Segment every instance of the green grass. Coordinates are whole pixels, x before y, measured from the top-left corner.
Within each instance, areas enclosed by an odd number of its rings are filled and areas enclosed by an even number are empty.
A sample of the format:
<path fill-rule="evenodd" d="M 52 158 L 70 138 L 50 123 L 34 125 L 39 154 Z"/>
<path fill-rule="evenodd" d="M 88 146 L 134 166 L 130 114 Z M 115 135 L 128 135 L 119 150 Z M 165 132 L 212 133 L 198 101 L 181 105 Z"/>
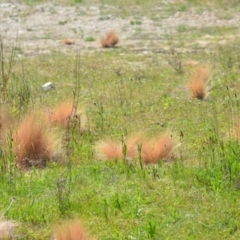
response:
<path fill-rule="evenodd" d="M 70 140 L 66 142 L 66 132 L 62 129 L 57 129 L 62 145 L 63 161 L 51 163 L 45 170 L 34 169 L 28 172 L 22 171 L 16 167 L 10 137 L 6 143 L 2 143 L 0 154 L 2 160 L 0 166 L 0 214 L 6 219 L 16 220 L 19 224 L 14 239 L 51 239 L 55 225 L 78 216 L 87 227 L 90 233 L 98 239 L 240 239 L 239 223 L 240 219 L 239 202 L 240 143 L 233 138 L 233 126 L 239 117 L 239 94 L 240 42 L 233 39 L 224 44 L 219 44 L 216 39 L 226 37 L 230 34 L 236 34 L 238 29 L 230 27 L 196 29 L 178 26 L 178 39 L 174 33 L 164 40 L 166 51 L 158 54 L 157 49 L 149 54 L 132 51 L 131 46 L 86 53 L 64 54 L 59 52 L 31 57 L 25 57 L 15 62 L 7 87 L 7 100 L 2 103 L 1 107 L 7 107 L 17 121 L 29 110 L 36 107 L 44 111 L 64 99 L 73 98 L 73 91 L 79 92 L 79 107 L 85 107 L 88 121 L 88 131 L 83 135 L 79 133 L 77 125 L 70 130 Z M 139 159 L 129 163 L 122 161 L 101 161 L 95 152 L 94 147 L 99 140 L 109 136 L 120 141 L 130 134 L 140 131 L 152 137 L 163 131 L 171 131 L 179 146 L 175 152 L 176 160 L 172 163 L 161 162 L 155 166 L 141 166 Z M 194 67 L 183 65 L 186 60 L 195 60 L 212 66 L 213 71 L 210 83 L 211 92 L 205 101 L 192 100 L 186 86 L 194 71 Z M 209 47 L 197 51 L 189 44 L 208 33 L 215 38 Z M 52 81 L 56 87 L 53 91 L 43 92 L 41 87 L 46 81 Z M 180 74 L 168 64 L 169 59 L 182 64 L 182 70 Z M 196 1 L 185 1 L 191 5 Z M 174 49 L 177 55 L 170 53 Z"/>
<path fill-rule="evenodd" d="M 13 177 L 9 174 L 1 181 L 2 211 L 7 208 L 13 196 L 15 200 L 5 217 L 19 221 L 24 225 L 20 228 L 26 239 L 45 239 L 51 235 L 51 226 L 61 219 L 79 216 L 89 227 L 91 232 L 100 239 L 122 239 L 132 236 L 138 239 L 162 238 L 183 239 L 199 237 L 222 238 L 236 237 L 240 234 L 237 228 L 238 216 L 237 210 L 239 193 L 234 182 L 230 186 L 227 176 L 221 168 L 221 147 L 237 110 L 237 102 L 233 93 L 235 89 L 228 90 L 223 86 L 227 84 L 227 77 L 222 77 L 217 65 L 212 80 L 214 90 L 209 99 L 202 102 L 191 100 L 184 87 L 189 78 L 190 69 L 184 69 L 184 73 L 179 75 L 169 66 L 164 65 L 164 58 L 160 56 L 141 56 L 126 52 L 120 59 L 121 49 L 111 51 L 101 52 L 94 59 L 91 54 L 82 56 L 79 77 L 80 92 L 79 103 L 86 105 L 91 132 L 83 136 L 76 134 L 72 135 L 71 168 L 56 163 L 44 170 L 35 170 L 27 174 L 14 168 Z M 93 148 L 94 143 L 106 136 L 111 136 L 118 139 L 123 135 L 140 130 L 152 135 L 170 128 L 179 140 L 180 129 L 184 134 L 176 163 L 141 169 L 138 163 L 129 166 L 119 162 L 108 163 L 97 160 Z M 24 65 L 28 66 L 25 74 L 31 93 L 31 100 L 28 107 L 37 105 L 50 106 L 62 98 L 71 97 L 75 79 L 73 73 L 75 60 L 70 56 L 59 54 L 53 56 L 43 56 L 32 60 L 24 59 Z M 58 89 L 45 93 L 38 90 L 46 78 L 55 80 Z M 233 74 L 235 66 L 231 70 L 226 69 L 226 74 Z M 209 60 L 207 56 L 202 56 L 202 62 Z M 232 159 L 237 165 L 238 159 Z M 20 100 L 16 97 L 15 104 Z M 219 60 L 218 64 L 225 64 Z M 214 148 L 217 154 L 213 154 Z M 29 230 L 24 227 L 25 223 Z"/>
<path fill-rule="evenodd" d="M 17 198 L 5 217 L 17 220 L 29 226 L 29 230 L 23 233 L 26 238 L 45 239 L 50 233 L 51 226 L 61 218 L 80 216 L 89 226 L 92 233 L 101 239 L 121 239 L 132 236 L 138 239 L 162 238 L 183 239 L 202 236 L 215 238 L 237 237 L 239 233 L 236 227 L 238 218 L 236 213 L 238 192 L 234 186 L 226 187 L 224 183 L 219 187 L 217 182 L 225 180 L 219 164 L 221 156 L 213 156 L 213 148 L 218 151 L 235 115 L 231 116 L 232 112 L 237 112 L 237 102 L 231 92 L 225 88 L 227 77 L 222 77 L 217 65 L 212 80 L 214 90 L 208 101 L 201 102 L 190 100 L 188 94 L 184 87 L 189 78 L 190 69 L 185 69 L 184 74 L 178 74 L 169 66 L 165 65 L 163 56 L 141 56 L 126 52 L 120 59 L 122 49 L 98 53 L 97 59 L 88 54 L 81 58 L 79 78 L 80 90 L 79 104 L 83 103 L 87 108 L 87 112 L 92 132 L 84 136 L 74 135 L 71 144 L 73 149 L 70 158 L 72 162 L 72 169 L 56 164 L 44 170 L 38 170 L 25 174 L 15 168 L 13 184 L 8 178 L 2 180 L 2 211 L 6 209 L 12 197 Z M 93 148 L 94 143 L 105 136 L 120 138 L 127 133 L 142 130 L 151 135 L 170 128 L 178 139 L 180 129 L 184 134 L 179 150 L 183 155 L 176 164 L 165 165 L 161 164 L 157 167 L 140 168 L 139 163 L 128 167 L 122 163 L 107 163 L 97 161 Z M 30 107 L 34 105 L 48 106 L 64 97 L 71 97 L 74 84 L 74 58 L 60 54 L 53 56 L 43 56 L 33 60 L 24 59 L 24 65 L 28 67 L 25 74 L 31 93 Z M 55 91 L 44 93 L 38 90 L 46 78 L 55 80 L 57 87 Z M 234 65 L 233 71 L 226 69 L 226 75 L 234 73 Z M 202 56 L 202 62 L 208 61 L 208 56 Z M 214 161 L 213 167 L 203 163 Z M 36 226 L 40 227 L 37 232 L 32 232 Z M 15 104 L 20 100 L 16 97 Z M 219 177 L 215 171 L 219 171 Z M 214 142 L 213 137 L 218 139 Z"/>

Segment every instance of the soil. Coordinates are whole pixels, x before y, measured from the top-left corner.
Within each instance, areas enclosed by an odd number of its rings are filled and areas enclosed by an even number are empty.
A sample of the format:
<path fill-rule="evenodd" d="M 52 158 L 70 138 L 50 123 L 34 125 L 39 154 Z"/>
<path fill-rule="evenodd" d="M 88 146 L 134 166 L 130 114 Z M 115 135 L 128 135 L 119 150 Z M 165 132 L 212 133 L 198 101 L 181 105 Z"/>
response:
<path fill-rule="evenodd" d="M 176 33 L 177 29 L 182 26 L 195 28 L 210 27 L 219 27 L 223 26 L 230 27 L 238 27 L 240 18 L 240 12 L 229 16 L 226 12 L 212 11 L 181 11 L 183 12 L 176 11 L 170 14 L 166 14 L 164 7 L 160 6 L 149 10 L 153 12 L 152 18 L 140 16 L 136 22 L 136 16 L 120 16 L 117 14 L 110 14 L 118 12 L 116 7 L 105 5 L 89 5 L 77 4 L 70 6 L 49 3 L 34 5 L 29 5 L 17 2 L 0 1 L 0 33 L 5 45 L 12 46 L 18 42 L 18 52 L 19 56 L 25 56 L 58 51 L 66 52 L 74 50 L 78 46 L 83 51 L 92 51 L 101 50 L 99 39 L 112 29 L 116 29 L 121 38 L 119 46 L 142 51 L 143 53 L 157 47 L 166 40 L 168 35 Z M 198 44 L 205 46 L 212 39 L 208 36 L 198 40 Z M 70 45 L 62 44 L 64 39 L 74 40 L 76 44 Z"/>

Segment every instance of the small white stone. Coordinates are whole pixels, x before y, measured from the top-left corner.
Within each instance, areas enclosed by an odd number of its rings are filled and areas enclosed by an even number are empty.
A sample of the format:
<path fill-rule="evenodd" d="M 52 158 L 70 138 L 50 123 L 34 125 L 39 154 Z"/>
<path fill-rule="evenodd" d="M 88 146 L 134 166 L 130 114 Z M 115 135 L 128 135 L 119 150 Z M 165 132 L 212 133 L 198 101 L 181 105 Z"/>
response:
<path fill-rule="evenodd" d="M 1 9 L 2 8 L 6 8 L 11 6 L 12 5 L 7 3 L 4 3 L 0 4 Z"/>
<path fill-rule="evenodd" d="M 52 82 L 49 82 L 45 83 L 43 86 L 42 84 L 42 89 L 45 90 L 49 90 L 55 88 L 55 87 Z"/>

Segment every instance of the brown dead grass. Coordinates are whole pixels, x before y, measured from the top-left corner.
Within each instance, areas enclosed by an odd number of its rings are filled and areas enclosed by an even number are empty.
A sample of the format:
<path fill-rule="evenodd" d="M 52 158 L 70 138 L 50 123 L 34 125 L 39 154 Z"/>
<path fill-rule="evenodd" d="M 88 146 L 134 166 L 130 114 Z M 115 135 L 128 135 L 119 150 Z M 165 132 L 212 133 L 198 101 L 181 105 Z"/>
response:
<path fill-rule="evenodd" d="M 208 89 L 207 84 L 209 79 L 211 75 L 211 69 L 208 67 L 197 67 L 195 74 L 192 78 L 188 84 L 188 87 L 190 91 L 192 99 L 193 98 L 195 98 L 201 100 L 205 99 L 207 95 Z"/>
<path fill-rule="evenodd" d="M 92 239 L 89 236 L 89 235 L 83 226 L 80 220 L 77 219 L 73 221 L 65 224 L 63 226 L 59 226 L 55 231 L 55 240 L 88 240 Z"/>
<path fill-rule="evenodd" d="M 47 162 L 53 157 L 56 146 L 56 142 L 48 126 L 44 120 L 40 117 L 38 113 L 32 112 L 25 117 L 22 121 L 17 128 L 15 133 L 13 134 L 13 138 L 14 150 L 16 154 L 16 161 L 18 166 L 25 169 L 33 167 L 45 167 Z"/>
<path fill-rule="evenodd" d="M 143 141 L 142 146 L 142 151 L 141 153 L 143 161 L 147 164 L 153 163 L 157 163 L 161 160 L 170 161 L 172 160 L 172 152 L 176 145 L 171 135 L 167 133 L 165 133 L 154 139 L 148 140 Z"/>
<path fill-rule="evenodd" d="M 119 40 L 119 37 L 115 30 L 111 30 L 110 32 L 106 34 L 106 36 L 101 38 L 100 42 L 101 42 L 102 47 L 106 48 L 110 47 L 114 47 L 117 43 L 118 45 Z"/>

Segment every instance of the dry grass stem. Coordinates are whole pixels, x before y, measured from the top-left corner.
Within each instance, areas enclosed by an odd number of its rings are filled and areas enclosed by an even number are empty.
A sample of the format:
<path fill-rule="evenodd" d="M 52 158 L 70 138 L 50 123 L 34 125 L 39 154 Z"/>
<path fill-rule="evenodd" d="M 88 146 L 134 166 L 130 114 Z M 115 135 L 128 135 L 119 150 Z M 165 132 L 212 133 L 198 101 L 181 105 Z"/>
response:
<path fill-rule="evenodd" d="M 240 120 L 236 121 L 236 122 L 230 131 L 230 137 L 237 141 L 240 141 Z"/>
<path fill-rule="evenodd" d="M 0 140 L 1 144 L 5 144 L 4 143 L 6 139 L 10 129 L 14 126 L 14 122 L 13 118 L 7 110 L 3 110 L 1 111 L 0 120 Z"/>
<path fill-rule="evenodd" d="M 189 60 L 183 63 L 185 64 L 183 65 L 188 66 L 195 66 L 199 64 L 199 61 L 193 60 Z"/>

